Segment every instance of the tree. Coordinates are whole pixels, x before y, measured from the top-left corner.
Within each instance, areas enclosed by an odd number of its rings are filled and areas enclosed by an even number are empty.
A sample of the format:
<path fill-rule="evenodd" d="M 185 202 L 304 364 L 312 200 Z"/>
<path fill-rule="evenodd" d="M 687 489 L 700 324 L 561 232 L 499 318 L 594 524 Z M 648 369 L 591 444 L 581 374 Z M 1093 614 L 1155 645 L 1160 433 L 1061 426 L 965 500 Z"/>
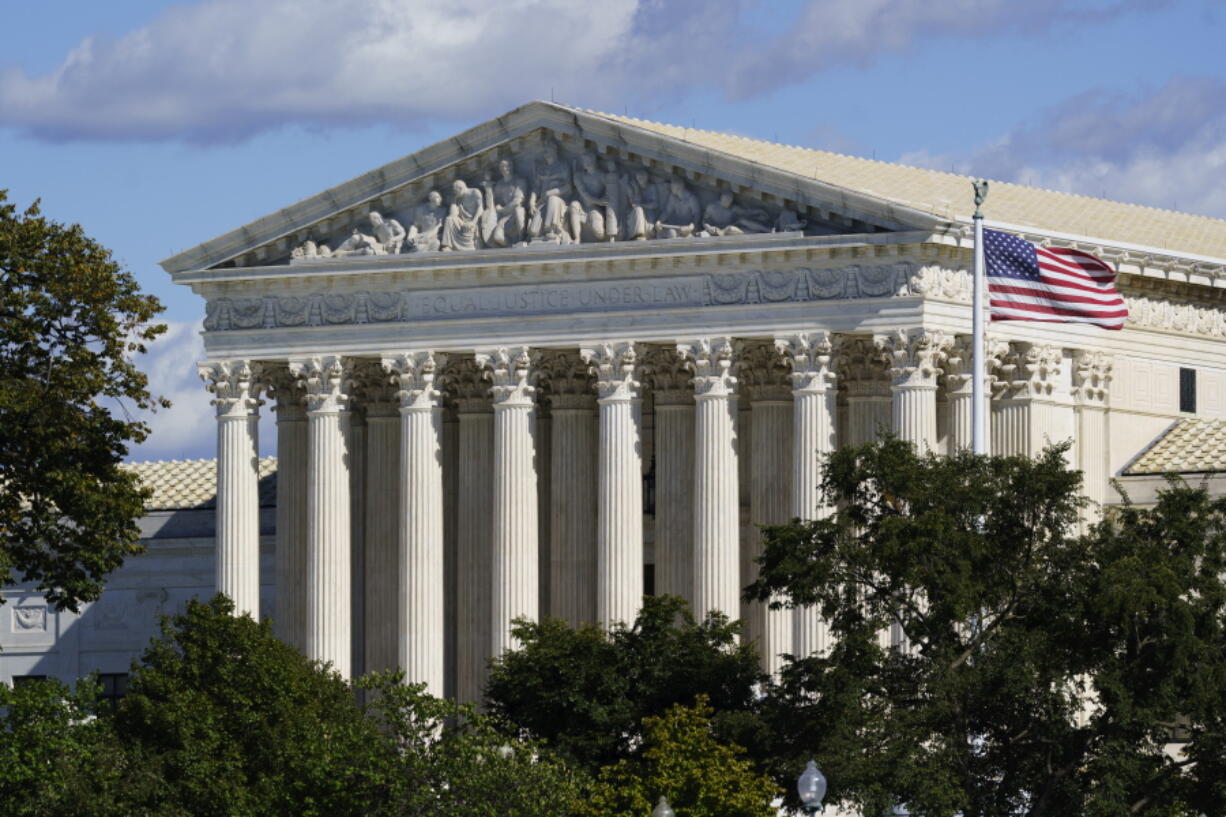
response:
<path fill-rule="evenodd" d="M 778 593 L 794 604 L 819 604 L 835 642 L 828 655 L 803 658 L 789 665 L 765 709 L 779 736 L 776 773 L 798 769 L 812 752 L 831 780 L 830 797 L 876 815 L 898 803 L 923 816 L 1215 814 L 1226 809 L 1222 752 L 1226 742 L 1226 587 L 1226 500 L 1212 500 L 1204 490 L 1173 482 L 1152 509 L 1127 506 L 1078 536 L 1080 475 L 1066 467 L 1063 447 L 1050 448 L 1037 458 L 917 455 L 908 443 L 890 440 L 829 455 L 821 491 L 836 512 L 828 518 L 767 529 L 760 577 L 746 595 L 764 600 Z M 906 636 L 905 646 L 885 649 L 879 636 L 893 624 Z M 1164 750 L 1179 727 L 1191 740 L 1173 757 Z"/>
<path fill-rule="evenodd" d="M 0 483 L 0 586 L 18 579 L 33 582 L 57 607 L 76 610 L 80 602 L 98 598 L 104 578 L 135 550 L 145 494 L 134 475 L 119 467 L 130 443 L 143 441 L 149 432 L 146 423 L 116 416 L 108 404 L 146 409 L 170 404 L 149 394 L 146 378 L 131 360 L 166 328 L 150 322 L 163 309 L 155 298 L 140 293 L 136 280 L 78 226 L 66 227 L 41 217 L 37 203 L 19 215 L 0 190 Z"/>
<path fill-rule="evenodd" d="M 682 600 L 675 597 L 647 598 L 632 627 L 617 623 L 609 632 L 596 625 L 573 628 L 560 620 L 517 621 L 514 632 L 522 647 L 507 653 L 493 665 L 485 696 L 490 710 L 524 735 L 540 741 L 592 772 L 631 754 L 640 743 L 643 717 L 663 714 L 671 705 L 692 703 L 696 695 L 706 695 L 716 712 L 717 731 L 727 740 L 753 731 L 758 686 L 766 681 L 752 646 L 738 644 L 739 626 L 716 612 L 697 623 Z"/>
<path fill-rule="evenodd" d="M 712 734 L 711 716 L 713 712 L 701 694 L 692 708 L 674 704 L 662 716 L 645 718 L 643 722 L 643 746 L 640 752 L 601 770 L 598 780 L 580 812 L 588 817 L 642 817 L 649 814 L 659 797 L 665 797 L 678 813 L 688 817 L 774 817 L 776 811 L 771 804 L 779 792 L 770 778 L 754 770 L 740 747 L 720 744 Z"/>
<path fill-rule="evenodd" d="M 472 706 L 434 698 L 424 692 L 424 685 L 405 685 L 399 673 L 368 678 L 362 683 L 376 691 L 370 708 L 384 726 L 389 739 L 399 748 L 399 761 L 387 802 L 387 813 L 396 817 L 503 817 L 557 817 L 574 813 L 588 783 L 586 776 L 544 747 L 530 742 L 508 739 L 491 718 L 477 713 Z"/>
<path fill-rule="evenodd" d="M 125 751 L 138 760 L 132 765 L 153 782 L 151 796 L 136 805 L 151 812 L 220 817 L 224 815 L 363 815 L 376 812 L 385 801 L 397 768 L 397 753 L 376 722 L 358 706 L 351 686 L 331 669 L 313 662 L 273 636 L 268 622 L 254 622 L 249 616 L 235 617 L 233 603 L 220 594 L 208 603 L 189 602 L 186 611 L 163 622 L 163 637 L 154 641 L 133 671 L 128 692 L 115 715 L 115 730 Z"/>

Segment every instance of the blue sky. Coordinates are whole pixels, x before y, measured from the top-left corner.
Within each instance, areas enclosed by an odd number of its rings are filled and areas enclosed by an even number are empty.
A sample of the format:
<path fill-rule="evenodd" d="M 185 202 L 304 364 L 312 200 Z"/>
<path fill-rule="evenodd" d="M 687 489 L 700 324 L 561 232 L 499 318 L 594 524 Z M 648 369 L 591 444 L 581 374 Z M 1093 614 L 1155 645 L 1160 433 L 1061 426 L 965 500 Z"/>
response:
<path fill-rule="evenodd" d="M 233 0 L 77 2 L 0 0 L 0 185 L 19 206 L 41 197 L 47 215 L 78 223 L 109 248 L 166 304 L 171 331 L 147 361 L 156 388 L 176 401 L 176 408 L 152 420 L 155 434 L 134 458 L 211 456 L 207 398 L 194 374 L 201 300 L 171 284 L 156 261 L 537 97 L 637 116 L 1226 218 L 1226 4 L 1210 0 L 497 0 Z"/>

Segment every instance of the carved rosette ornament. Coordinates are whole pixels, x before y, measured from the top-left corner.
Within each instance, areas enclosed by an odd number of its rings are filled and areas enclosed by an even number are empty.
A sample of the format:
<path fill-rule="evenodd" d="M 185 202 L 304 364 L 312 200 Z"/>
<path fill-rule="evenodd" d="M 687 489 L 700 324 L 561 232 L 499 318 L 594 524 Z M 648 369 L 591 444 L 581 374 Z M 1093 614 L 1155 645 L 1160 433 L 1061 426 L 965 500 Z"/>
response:
<path fill-rule="evenodd" d="M 1114 358 L 1108 354 L 1098 351 L 1080 351 L 1075 354 L 1072 375 L 1073 384 L 1072 393 L 1077 402 L 1086 406 L 1105 407 L 1109 394 L 1109 385 L 1113 378 Z"/>
<path fill-rule="evenodd" d="M 789 378 L 795 393 L 823 393 L 832 388 L 836 380 L 833 362 L 835 351 L 833 339 L 828 332 L 801 333 L 774 340 L 775 351 L 790 370 Z"/>
<path fill-rule="evenodd" d="M 882 354 L 895 388 L 936 388 L 938 377 L 942 372 L 952 340 L 946 333 L 940 331 L 918 330 L 910 331 L 898 330 L 892 334 L 874 337 L 874 343 Z"/>
<path fill-rule="evenodd" d="M 734 349 L 730 338 L 722 337 L 698 340 L 688 343 L 679 343 L 676 348 L 677 354 L 683 359 L 685 368 L 691 372 L 695 398 L 735 396 L 737 379 L 733 374 Z"/>
<path fill-rule="evenodd" d="M 291 361 L 289 365 L 290 372 L 297 378 L 299 386 L 305 391 L 308 413 L 334 413 L 347 411 L 353 380 L 353 364 L 351 360 L 337 356 L 323 356 Z"/>
<path fill-rule="evenodd" d="M 213 361 L 200 364 L 197 370 L 207 390 L 214 395 L 210 403 L 215 406 L 218 418 L 246 418 L 255 413 L 262 402 L 258 398 L 259 384 L 259 364 L 253 364 L 245 360 Z"/>
<path fill-rule="evenodd" d="M 489 351 L 477 353 L 473 358 L 482 369 L 485 377 L 491 384 L 490 392 L 495 404 L 506 405 L 532 405 L 536 389 L 533 384 L 538 374 L 537 369 L 540 354 L 526 346 L 502 347 Z"/>
<path fill-rule="evenodd" d="M 442 394 L 436 387 L 436 377 L 446 362 L 446 356 L 429 351 L 416 351 L 386 356 L 381 360 L 382 369 L 389 375 L 401 411 L 425 410 L 430 411 L 439 407 Z"/>
<path fill-rule="evenodd" d="M 638 370 L 639 352 L 637 346 L 632 342 L 610 342 L 587 348 L 580 349 L 580 355 L 595 378 L 596 391 L 601 401 L 611 400 L 628 401 L 638 399 L 640 382 L 637 378 Z"/>

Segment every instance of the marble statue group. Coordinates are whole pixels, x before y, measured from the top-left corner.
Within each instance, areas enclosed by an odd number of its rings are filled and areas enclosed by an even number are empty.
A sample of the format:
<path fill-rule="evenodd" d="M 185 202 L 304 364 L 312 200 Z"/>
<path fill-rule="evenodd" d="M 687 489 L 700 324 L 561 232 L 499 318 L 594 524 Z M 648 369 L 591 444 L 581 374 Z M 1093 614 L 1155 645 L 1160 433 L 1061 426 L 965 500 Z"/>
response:
<path fill-rule="evenodd" d="M 437 188 L 429 191 L 423 200 L 403 214 L 404 222 L 372 209 L 368 215 L 368 227 L 357 227 L 333 247 L 326 241 L 305 240 L 292 251 L 292 259 L 334 258 L 420 252 L 470 251 L 544 243 L 561 245 L 587 243 L 803 231 L 807 223 L 794 211 L 784 208 L 772 214 L 765 205 L 741 203 L 731 190 L 711 191 L 704 200 L 679 176 L 657 179 L 645 166 L 629 167 L 586 151 L 573 160 L 562 155 L 557 143 L 546 140 L 527 177 L 518 173 L 513 158 L 503 157 L 474 184 L 458 177 L 451 182 L 447 200 Z"/>

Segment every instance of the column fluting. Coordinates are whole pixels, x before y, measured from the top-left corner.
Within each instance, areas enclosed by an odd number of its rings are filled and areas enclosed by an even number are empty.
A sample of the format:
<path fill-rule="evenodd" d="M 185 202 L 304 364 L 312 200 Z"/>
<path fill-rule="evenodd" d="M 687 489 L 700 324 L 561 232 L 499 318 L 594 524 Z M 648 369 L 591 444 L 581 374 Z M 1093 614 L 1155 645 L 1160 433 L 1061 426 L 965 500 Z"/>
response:
<path fill-rule="evenodd" d="M 921 454 L 935 451 L 937 443 L 937 381 L 953 340 L 943 332 L 917 329 L 912 331 L 902 330 L 875 339 L 889 365 L 888 371 L 892 381 L 892 429 L 899 439 L 911 442 Z"/>
<path fill-rule="evenodd" d="M 278 638 L 300 650 L 304 649 L 305 619 L 305 590 L 307 583 L 307 504 L 308 432 L 304 393 L 286 367 L 280 367 L 270 374 L 270 389 L 276 400 L 277 458 L 276 489 L 276 520 L 274 557 L 275 589 L 274 631 Z"/>
<path fill-rule="evenodd" d="M 693 375 L 695 407 L 694 535 L 694 613 L 701 618 L 714 609 L 732 619 L 739 618 L 739 528 L 738 465 L 735 435 L 735 397 L 736 379 L 731 372 L 733 354 L 730 338 L 714 338 L 677 345 L 678 354 L 684 357 Z"/>
<path fill-rule="evenodd" d="M 645 355 L 645 374 L 652 389 L 654 414 L 653 427 L 656 476 L 654 562 L 655 594 L 679 596 L 694 606 L 694 539 L 693 535 L 694 515 L 693 495 L 695 427 L 695 406 L 689 373 L 674 349 L 654 348 Z"/>
<path fill-rule="evenodd" d="M 348 406 L 352 363 L 340 357 L 327 356 L 290 361 L 290 369 L 298 378 L 306 393 L 308 422 L 307 573 L 304 651 L 309 658 L 330 663 L 335 671 L 347 678 L 351 676 L 352 610 L 350 479 L 348 471 L 349 421 Z"/>
<path fill-rule="evenodd" d="M 643 532 L 642 461 L 639 416 L 635 404 L 639 397 L 637 373 L 639 352 L 633 343 L 618 342 L 582 349 L 579 354 L 589 363 L 596 378 L 599 410 L 597 569 L 596 617 L 603 626 L 610 627 L 617 621 L 632 625 L 642 603 L 643 589 Z"/>
<path fill-rule="evenodd" d="M 216 504 L 216 534 L 215 587 L 234 601 L 236 615 L 250 614 L 254 618 L 259 619 L 259 518 L 258 485 L 258 397 L 257 367 L 244 360 L 210 362 L 202 365 L 199 370 L 208 390 L 213 393 L 217 419 Z"/>

